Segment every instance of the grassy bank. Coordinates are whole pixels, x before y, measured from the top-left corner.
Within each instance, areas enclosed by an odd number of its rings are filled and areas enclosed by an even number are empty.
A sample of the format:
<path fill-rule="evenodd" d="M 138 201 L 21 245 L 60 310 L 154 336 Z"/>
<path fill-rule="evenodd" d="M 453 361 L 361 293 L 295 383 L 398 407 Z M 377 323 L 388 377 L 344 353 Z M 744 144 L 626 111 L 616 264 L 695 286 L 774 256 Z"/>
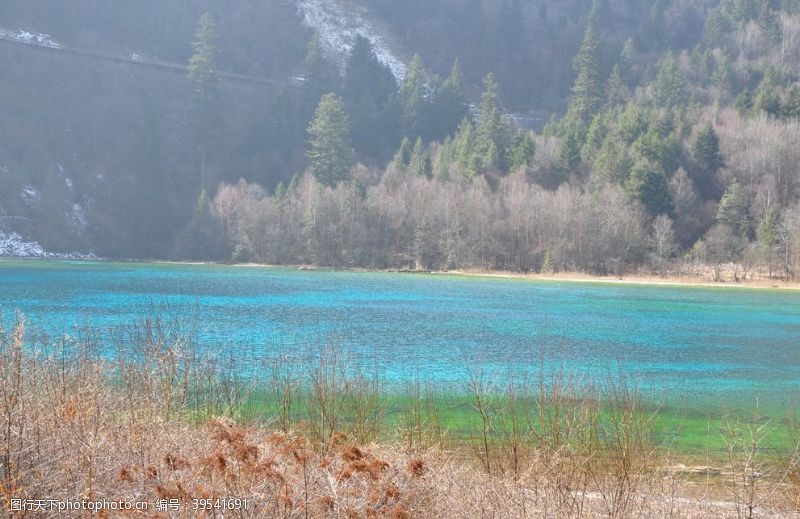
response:
<path fill-rule="evenodd" d="M 279 351 L 243 379 L 236 364 L 205 358 L 181 329 L 153 318 L 110 332 L 106 338 L 88 330 L 80 338 L 55 341 L 26 328 L 22 319 L 0 334 L 0 491 L 8 509 L 12 499 L 165 499 L 180 499 L 189 507 L 193 498 L 248 498 L 251 510 L 237 510 L 235 517 L 277 517 L 380 516 L 384 517 L 563 516 L 699 515 L 712 517 L 785 514 L 800 507 L 800 436 L 797 421 L 781 417 L 735 416 L 708 418 L 652 407 L 624 379 L 612 379 L 601 385 L 579 384 L 563 373 L 531 381 L 510 379 L 499 385 L 476 368 L 460 391 L 415 381 L 401 387 L 385 385 L 377 371 L 328 343 L 301 352 Z M 117 354 L 99 353 L 110 339 Z"/>

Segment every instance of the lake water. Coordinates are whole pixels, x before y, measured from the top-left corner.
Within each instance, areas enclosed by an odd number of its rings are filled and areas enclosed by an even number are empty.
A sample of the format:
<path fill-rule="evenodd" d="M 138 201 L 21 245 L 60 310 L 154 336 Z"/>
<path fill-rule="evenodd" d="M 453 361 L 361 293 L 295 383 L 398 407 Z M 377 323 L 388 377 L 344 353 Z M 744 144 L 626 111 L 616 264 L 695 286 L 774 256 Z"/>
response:
<path fill-rule="evenodd" d="M 243 370 L 255 359 L 272 354 L 276 344 L 291 348 L 325 338 L 378 364 L 388 380 L 400 381 L 414 377 L 445 383 L 467 380 L 470 366 L 483 366 L 499 383 L 510 370 L 531 372 L 565 370 L 571 374 L 601 380 L 619 371 L 644 391 L 668 400 L 716 405 L 745 405 L 759 395 L 762 401 L 797 407 L 800 397 L 800 292 L 727 288 L 699 288 L 538 281 L 404 274 L 337 272 L 215 266 L 1 260 L 0 265 L 0 312 L 7 325 L 20 310 L 33 325 L 45 327 L 54 334 L 74 334 L 82 325 L 105 329 L 118 324 L 134 322 L 154 306 L 164 305 L 172 316 L 191 316 L 202 348 L 211 354 L 239 356 Z"/>

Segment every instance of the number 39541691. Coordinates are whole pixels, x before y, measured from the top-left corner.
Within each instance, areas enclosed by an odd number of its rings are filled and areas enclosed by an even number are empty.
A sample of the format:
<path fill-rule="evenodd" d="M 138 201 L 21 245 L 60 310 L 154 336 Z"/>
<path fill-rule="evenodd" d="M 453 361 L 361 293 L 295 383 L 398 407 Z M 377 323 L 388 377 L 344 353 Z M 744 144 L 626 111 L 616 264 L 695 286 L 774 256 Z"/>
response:
<path fill-rule="evenodd" d="M 248 503 L 247 499 L 192 499 L 192 506 L 194 510 L 248 510 Z"/>

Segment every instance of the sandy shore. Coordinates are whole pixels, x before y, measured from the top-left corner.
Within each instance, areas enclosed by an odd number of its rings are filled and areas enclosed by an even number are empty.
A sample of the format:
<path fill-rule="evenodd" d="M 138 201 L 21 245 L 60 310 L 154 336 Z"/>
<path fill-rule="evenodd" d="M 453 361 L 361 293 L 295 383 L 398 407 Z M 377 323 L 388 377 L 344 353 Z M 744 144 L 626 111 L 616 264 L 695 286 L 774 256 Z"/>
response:
<path fill-rule="evenodd" d="M 715 282 L 701 276 L 669 276 L 665 277 L 637 274 L 618 276 L 601 276 L 578 272 L 568 272 L 544 274 L 528 274 L 510 271 L 489 271 L 468 269 L 447 271 L 421 271 L 392 269 L 382 270 L 363 268 L 353 268 L 317 267 L 309 265 L 277 265 L 253 263 L 245 263 L 233 265 L 237 267 L 256 268 L 287 268 L 312 271 L 375 272 L 409 274 L 424 274 L 442 276 L 458 276 L 525 280 L 534 281 L 553 281 L 583 283 L 595 283 L 700 287 L 725 287 L 749 289 L 767 289 L 800 290 L 800 282 L 775 279 L 761 278 L 736 281 L 730 280 Z"/>
<path fill-rule="evenodd" d="M 664 277 L 641 275 L 607 276 L 601 276 L 575 272 L 569 272 L 545 274 L 528 274 L 512 272 L 496 271 L 458 270 L 454 271 L 436 271 L 431 274 L 442 275 L 515 279 L 538 281 L 554 281 L 584 283 L 597 283 L 645 285 L 677 286 L 728 287 L 734 288 L 800 290 L 800 282 L 792 282 L 775 279 L 752 279 L 735 281 L 715 282 L 700 277 L 682 276 L 674 276 Z"/>

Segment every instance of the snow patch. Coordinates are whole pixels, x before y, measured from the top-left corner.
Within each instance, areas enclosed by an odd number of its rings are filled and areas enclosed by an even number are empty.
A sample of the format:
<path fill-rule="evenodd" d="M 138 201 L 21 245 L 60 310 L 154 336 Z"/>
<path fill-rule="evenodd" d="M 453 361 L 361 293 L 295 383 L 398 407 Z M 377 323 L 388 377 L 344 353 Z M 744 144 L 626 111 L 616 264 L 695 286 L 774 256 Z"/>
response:
<path fill-rule="evenodd" d="M 34 31 L 29 31 L 21 28 L 14 30 L 0 28 L 0 39 L 8 40 L 26 44 L 56 49 L 60 49 L 64 46 L 59 42 L 53 39 L 50 35 Z"/>
<path fill-rule="evenodd" d="M 17 233 L 6 234 L 0 231 L 0 256 L 29 257 L 45 257 L 46 251 L 36 242 L 31 242 L 23 240 Z"/>
<path fill-rule="evenodd" d="M 20 195 L 24 202 L 28 203 L 28 204 L 36 202 L 40 199 L 40 193 L 33 186 L 27 185 L 21 189 Z"/>
<path fill-rule="evenodd" d="M 320 36 L 320 42 L 326 52 L 334 58 L 341 69 L 344 69 L 345 61 L 358 35 L 362 36 L 371 42 L 378 60 L 388 66 L 396 78 L 401 81 L 405 77 L 407 67 L 391 50 L 372 23 L 366 17 L 366 11 L 348 2 L 345 6 L 334 0 L 298 0 L 298 9 L 303 18 L 304 25 L 318 32 Z"/>
<path fill-rule="evenodd" d="M 98 259 L 96 255 L 92 253 L 54 253 L 46 251 L 37 241 L 26 241 L 18 234 L 14 232 L 7 234 L 0 230 L 0 257 L 36 258 L 57 259 L 82 260 L 94 260 Z"/>

